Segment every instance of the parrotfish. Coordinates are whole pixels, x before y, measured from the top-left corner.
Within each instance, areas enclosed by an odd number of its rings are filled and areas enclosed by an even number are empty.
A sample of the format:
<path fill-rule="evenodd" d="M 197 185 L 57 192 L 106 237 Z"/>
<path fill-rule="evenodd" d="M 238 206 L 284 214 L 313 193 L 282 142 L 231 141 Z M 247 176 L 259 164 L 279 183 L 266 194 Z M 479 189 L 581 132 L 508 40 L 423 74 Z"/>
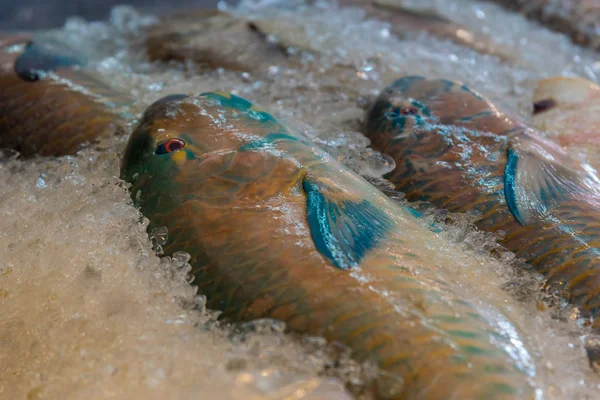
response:
<path fill-rule="evenodd" d="M 87 59 L 65 44 L 49 38 L 36 37 L 26 34 L 0 35 L 0 148 L 9 148 L 17 151 L 23 156 L 57 156 L 75 153 L 84 147 L 112 135 L 124 133 L 126 109 L 132 102 L 129 98 L 106 85 L 91 72 L 86 70 Z"/>
<path fill-rule="evenodd" d="M 434 10 L 411 7 L 400 0 L 339 0 L 340 5 L 355 6 L 363 8 L 368 16 L 391 24 L 391 29 L 394 34 L 402 38 L 417 35 L 423 31 L 442 40 L 449 40 L 457 44 L 471 49 L 482 54 L 489 54 L 497 57 L 505 61 L 515 61 L 514 51 L 498 43 L 491 37 L 480 32 L 475 32 L 465 26 L 455 22 L 440 14 Z"/>
<path fill-rule="evenodd" d="M 508 8 L 516 10 L 556 31 L 567 34 L 575 43 L 586 46 L 596 50 L 600 50 L 600 3 L 596 0 L 572 0 L 566 1 L 544 0 L 487 0 L 499 3 Z"/>
<path fill-rule="evenodd" d="M 414 210 L 400 206 L 303 137 L 284 126 L 270 114 L 245 99 L 229 93 L 212 92 L 193 97 L 175 94 L 159 100 L 147 109 L 131 137 L 123 159 L 121 177 L 131 184 L 131 198 L 149 220 L 149 230 L 167 226 L 169 239 L 163 250 L 168 255 L 181 250 L 190 254 L 194 282 L 207 298 L 209 307 L 223 311 L 222 317 L 234 322 L 260 318 L 279 319 L 296 332 L 318 335 L 348 345 L 357 360 L 374 363 L 384 372 L 390 389 L 379 394 L 381 398 L 411 399 L 532 399 L 534 394 L 535 367 L 514 325 L 500 312 L 454 285 L 445 264 L 452 263 L 444 253 L 434 251 L 448 246 Z"/>
<path fill-rule="evenodd" d="M 280 47 L 266 40 L 248 21 L 218 10 L 187 10 L 164 18 L 157 24 L 151 27 L 147 35 L 145 46 L 150 59 L 158 61 L 179 61 L 192 60 L 202 69 L 211 70 L 222 68 L 236 71 L 265 72 L 272 65 L 286 65 L 287 61 L 285 53 Z"/>
<path fill-rule="evenodd" d="M 600 305 L 600 213 L 599 180 L 593 171 L 571 157 L 559 146 L 541 137 L 540 133 L 498 110 L 491 102 L 465 85 L 444 79 L 430 80 L 417 76 L 409 76 L 397 80 L 381 94 L 368 115 L 366 130 L 374 148 L 394 158 L 397 168 L 385 176 L 412 201 L 425 201 L 436 207 L 455 212 L 470 212 L 478 217 L 476 224 L 481 230 L 491 232 L 504 231 L 506 235 L 501 243 L 545 276 L 547 288 L 550 292 L 562 295 L 598 326 L 597 318 Z"/>
<path fill-rule="evenodd" d="M 289 67 L 299 67 L 303 65 L 286 50 L 292 48 L 300 51 L 312 53 L 318 60 L 319 52 L 312 44 L 303 27 L 294 23 L 287 23 L 284 16 L 247 19 L 217 10 L 187 10 L 162 18 L 160 22 L 149 29 L 145 45 L 149 58 L 156 61 L 180 61 L 191 60 L 202 70 L 224 69 L 257 73 L 266 72 L 270 66 Z M 481 33 L 476 33 L 429 10 L 419 11 L 388 1 L 340 0 L 340 6 L 355 6 L 364 9 L 369 17 L 390 23 L 394 34 L 402 38 L 417 35 L 424 31 L 443 40 L 449 40 L 484 54 L 490 54 L 505 60 L 514 60 L 513 52 L 497 43 L 490 37 Z M 336 65 L 335 74 L 349 74 L 342 66 Z M 314 68 L 314 73 L 319 73 L 319 68 Z M 315 61 L 314 66 L 320 66 L 319 62 Z M 276 44 L 271 40 L 276 37 Z"/>
<path fill-rule="evenodd" d="M 580 157 L 600 172 L 600 86 L 590 81 L 581 78 L 567 77 L 555 77 L 540 81 L 535 89 L 533 101 L 534 107 L 532 122 L 533 126 L 541 131 L 545 131 L 547 136 L 558 143 L 574 157 Z"/>

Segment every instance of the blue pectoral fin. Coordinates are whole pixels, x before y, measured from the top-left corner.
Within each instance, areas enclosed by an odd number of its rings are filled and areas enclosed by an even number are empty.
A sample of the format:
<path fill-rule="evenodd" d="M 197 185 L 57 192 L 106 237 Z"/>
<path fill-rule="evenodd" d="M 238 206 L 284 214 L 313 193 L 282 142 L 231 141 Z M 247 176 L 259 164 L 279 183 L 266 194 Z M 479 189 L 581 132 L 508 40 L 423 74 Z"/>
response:
<path fill-rule="evenodd" d="M 308 176 L 302 184 L 307 197 L 307 216 L 312 237 L 318 250 L 331 261 L 333 265 L 341 269 L 347 270 L 359 265 L 363 257 L 383 240 L 393 225 L 391 218 L 384 212 L 367 200 L 355 198 L 338 188 Z"/>
<path fill-rule="evenodd" d="M 40 73 L 49 72 L 61 67 L 78 66 L 84 66 L 88 63 L 85 58 L 77 54 L 71 49 L 60 43 L 49 40 L 36 39 L 28 43 L 25 49 L 15 62 L 15 71 L 23 80 L 34 81 L 40 79 Z"/>
<path fill-rule="evenodd" d="M 504 185 L 505 197 L 508 207 L 515 218 L 520 224 L 525 225 L 545 217 L 562 202 L 583 196 L 587 187 L 597 179 L 563 153 L 559 153 L 556 149 L 547 147 L 544 142 L 522 140 L 511 144 L 508 150 L 508 159 L 504 175 Z"/>

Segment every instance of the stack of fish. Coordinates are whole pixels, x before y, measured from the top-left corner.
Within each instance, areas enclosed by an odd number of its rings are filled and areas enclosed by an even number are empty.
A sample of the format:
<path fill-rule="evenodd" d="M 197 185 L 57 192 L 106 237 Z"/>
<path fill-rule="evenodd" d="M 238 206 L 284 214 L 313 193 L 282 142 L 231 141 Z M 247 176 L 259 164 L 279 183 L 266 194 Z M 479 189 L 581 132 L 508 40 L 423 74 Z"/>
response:
<path fill-rule="evenodd" d="M 197 95 L 171 95 L 158 100 L 145 111 L 131 134 L 122 162 L 121 177 L 131 184 L 131 197 L 150 222 L 149 230 L 167 226 L 170 235 L 164 253 L 189 252 L 194 282 L 207 297 L 209 307 L 223 311 L 222 318 L 232 321 L 272 318 L 285 321 L 290 330 L 322 336 L 350 347 L 356 360 L 371 362 L 381 370 L 376 393 L 379 398 L 408 399 L 540 399 L 531 351 L 515 325 L 499 310 L 462 288 L 452 275 L 453 261 L 435 250 L 449 245 L 416 210 L 396 203 L 311 142 L 250 101 L 230 93 L 210 92 Z M 600 307 L 600 199 L 596 172 L 522 123 L 500 112 L 493 104 L 462 83 L 412 76 L 400 78 L 381 93 L 366 117 L 365 132 L 375 149 L 394 158 L 397 167 L 386 177 L 411 200 L 423 200 L 438 208 L 477 214 L 480 230 L 507 232 L 501 243 L 546 276 L 547 289 L 573 303 L 595 328 Z M 85 66 L 85 62 L 66 45 L 23 35 L 2 39 L 0 146 L 20 152 L 22 156 L 57 156 L 75 153 L 84 146 L 97 145 L 105 137 L 126 132 L 131 100 L 100 81 Z M 264 69 L 261 57 L 235 58 L 232 46 L 208 50 L 192 29 L 181 34 L 160 26 L 148 38 L 148 49 L 153 59 L 184 59 L 191 39 L 202 49 L 193 55 L 209 68 Z M 597 96 L 597 88 L 575 85 L 573 96 L 564 96 L 560 80 L 541 85 L 536 100 L 536 125 L 543 129 L 554 107 L 564 109 Z M 230 33 L 232 39 L 260 26 L 241 23 L 222 13 L 211 13 L 203 21 Z M 288 59 L 268 44 L 253 47 L 262 52 Z M 567 122 L 551 124 L 565 135 L 572 138 Z M 379 5 L 370 5 L 369 12 L 377 13 Z M 434 26 L 448 22 L 428 19 Z"/>

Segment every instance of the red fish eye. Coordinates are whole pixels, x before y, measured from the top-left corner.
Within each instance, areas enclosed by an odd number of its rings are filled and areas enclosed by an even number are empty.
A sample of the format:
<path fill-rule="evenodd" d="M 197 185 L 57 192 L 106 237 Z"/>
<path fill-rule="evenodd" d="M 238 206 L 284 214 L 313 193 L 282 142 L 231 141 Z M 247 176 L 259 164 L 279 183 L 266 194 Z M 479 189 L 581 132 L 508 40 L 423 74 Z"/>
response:
<path fill-rule="evenodd" d="M 402 107 L 399 112 L 402 115 L 416 115 L 418 112 L 416 108 L 408 107 Z"/>
<path fill-rule="evenodd" d="M 171 139 L 167 139 L 159 143 L 155 152 L 156 154 L 160 155 L 165 154 L 179 150 L 185 147 L 185 143 L 182 139 L 172 138 Z"/>

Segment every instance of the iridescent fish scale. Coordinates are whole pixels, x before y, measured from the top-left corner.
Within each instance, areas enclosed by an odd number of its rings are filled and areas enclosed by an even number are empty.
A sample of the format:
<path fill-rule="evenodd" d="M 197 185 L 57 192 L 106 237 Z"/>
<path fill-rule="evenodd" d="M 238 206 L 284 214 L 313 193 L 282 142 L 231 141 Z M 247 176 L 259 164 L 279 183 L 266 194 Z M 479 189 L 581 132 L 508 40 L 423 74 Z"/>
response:
<path fill-rule="evenodd" d="M 499 327 L 511 325 L 497 312 L 482 314 L 478 305 L 448 284 L 443 268 L 428 258 L 426 251 L 413 247 L 414 237 L 405 236 L 404 229 L 438 240 L 419 216 L 400 207 L 303 138 L 293 132 L 247 101 L 221 92 L 186 100 L 159 101 L 149 108 L 130 140 L 122 167 L 122 177 L 132 183 L 132 198 L 150 220 L 149 229 L 166 226 L 170 232 L 165 254 L 181 250 L 190 253 L 194 282 L 207 297 L 209 307 L 221 310 L 224 318 L 242 322 L 256 318 L 283 319 L 290 329 L 342 342 L 351 347 L 355 359 L 373 362 L 404 381 L 403 389 L 393 396 L 399 399 L 427 399 L 466 398 L 511 399 L 534 398 L 530 378 L 536 371 L 527 359 L 513 356 L 527 351 L 513 347 L 514 338 Z M 193 158 L 179 156 L 182 150 L 160 155 L 154 154 L 155 145 L 166 138 L 181 138 L 185 131 L 186 148 L 195 153 Z M 321 233 L 308 214 L 317 210 L 329 220 Z M 333 253 L 346 250 L 356 266 L 337 263 Z M 375 241 L 355 240 L 376 227 L 380 230 Z M 310 205 L 310 192 L 317 193 L 323 203 Z M 185 117 L 173 109 L 185 111 Z M 324 242 L 318 246 L 315 237 Z"/>

